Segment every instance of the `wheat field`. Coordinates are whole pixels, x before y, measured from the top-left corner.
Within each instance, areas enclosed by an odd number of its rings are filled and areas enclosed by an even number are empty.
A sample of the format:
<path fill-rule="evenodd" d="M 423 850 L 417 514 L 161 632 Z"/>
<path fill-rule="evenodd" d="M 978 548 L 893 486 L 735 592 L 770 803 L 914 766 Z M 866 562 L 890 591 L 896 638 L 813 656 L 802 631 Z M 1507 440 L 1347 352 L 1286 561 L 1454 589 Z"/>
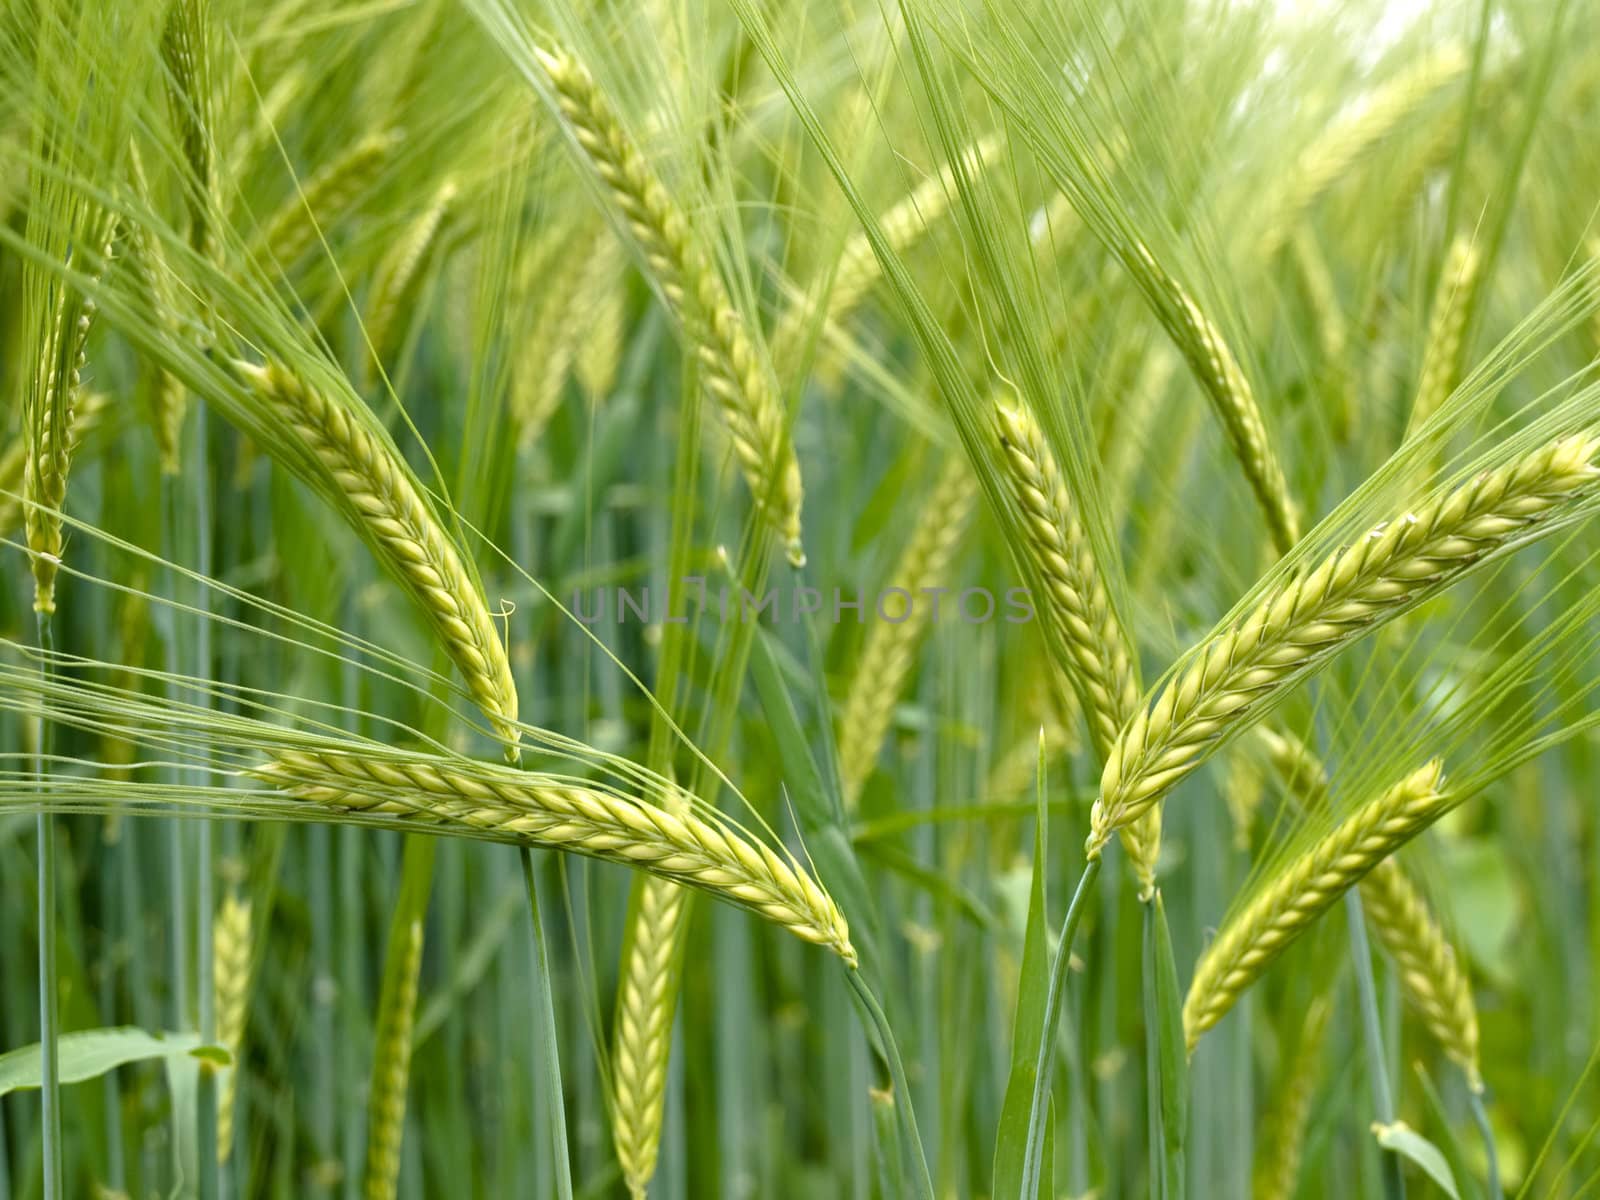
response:
<path fill-rule="evenodd" d="M 351 1198 L 1026 1200 L 1600 1197 L 1600 551 L 1600 9 L 1593 0 L 1125 0 L 642 0 L 0 0 L 0 1200 Z"/>

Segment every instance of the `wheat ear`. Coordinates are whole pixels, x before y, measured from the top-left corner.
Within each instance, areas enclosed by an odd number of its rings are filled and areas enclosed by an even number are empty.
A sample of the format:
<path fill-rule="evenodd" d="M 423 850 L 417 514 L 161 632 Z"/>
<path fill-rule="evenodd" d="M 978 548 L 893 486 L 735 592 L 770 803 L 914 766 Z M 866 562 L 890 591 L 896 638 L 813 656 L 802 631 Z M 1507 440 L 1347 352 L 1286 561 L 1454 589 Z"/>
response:
<path fill-rule="evenodd" d="M 1262 508 L 1277 548 L 1284 553 L 1299 539 L 1299 518 L 1252 389 L 1223 333 L 1182 286 L 1156 261 L 1146 245 L 1135 243 L 1133 262 L 1156 299 L 1157 307 L 1182 354 L 1207 395 L 1223 429 L 1226 438 Z"/>
<path fill-rule="evenodd" d="M 1419 890 L 1396 862 L 1386 861 L 1369 873 L 1360 886 L 1364 913 L 1395 963 L 1403 991 L 1448 1057 L 1461 1067 L 1472 1090 L 1482 1092 L 1478 1018 L 1471 987 L 1453 949 Z"/>
<path fill-rule="evenodd" d="M 1306 1129 L 1321 1063 L 1332 1006 L 1326 998 L 1320 996 L 1308 1009 L 1292 1054 L 1287 1062 L 1278 1091 L 1272 1098 L 1253 1173 L 1253 1197 L 1257 1200 L 1292 1200 L 1300 1172 Z"/>
<path fill-rule="evenodd" d="M 931 617 L 931 607 L 921 599 L 924 592 L 945 583 L 973 511 L 977 487 L 970 465 L 960 453 L 949 456 L 901 555 L 891 573 L 889 587 L 906 593 L 905 613 L 900 620 L 876 620 L 869 629 L 838 722 L 838 748 L 842 794 L 846 807 L 853 809 L 876 761 L 895 708 L 914 666 L 918 648 Z"/>
<path fill-rule="evenodd" d="M 28 448 L 26 436 L 16 437 L 0 457 L 0 538 L 9 537 L 23 521 L 23 490 Z M 112 408 L 111 396 L 105 392 L 90 391 L 83 393 L 70 409 L 70 427 L 67 431 L 69 463 L 87 437 L 98 429 Z"/>
<path fill-rule="evenodd" d="M 938 172 L 921 181 L 880 215 L 877 222 L 880 234 L 895 254 L 907 253 L 946 213 L 956 189 L 956 167 L 947 162 Z M 826 296 L 821 323 L 839 323 L 855 312 L 881 277 L 881 265 L 865 232 L 857 229 L 845 240 Z M 789 363 L 803 338 L 813 314 L 802 298 L 784 310 L 773 338 L 774 358 L 781 364 Z M 998 156 L 1005 142 L 991 133 L 972 144 L 959 157 L 964 170 L 971 175 L 981 175 Z"/>
<path fill-rule="evenodd" d="M 210 0 L 178 0 L 171 6 L 161 40 L 161 55 L 167 70 L 167 96 L 188 171 L 188 205 L 190 213 L 190 245 L 209 258 L 211 246 L 210 207 L 213 190 L 212 119 L 210 108 L 212 102 L 211 59 L 208 44 Z"/>
<path fill-rule="evenodd" d="M 39 325 L 39 355 L 29 379 L 24 413 L 26 450 L 24 455 L 22 486 L 24 529 L 34 583 L 34 611 L 47 615 L 55 613 L 55 584 L 64 547 L 62 508 L 65 500 L 67 479 L 80 434 L 77 412 L 81 398 L 87 338 L 95 310 L 94 300 L 80 296 L 61 283 L 47 283 L 37 291 L 42 303 L 34 316 Z M 112 247 L 107 239 L 103 261 L 109 261 Z"/>
<path fill-rule="evenodd" d="M 382 259 L 375 274 L 367 306 L 366 329 L 372 352 L 379 365 L 387 361 L 401 332 L 400 315 L 413 307 L 429 259 L 439 242 L 459 189 L 453 180 L 446 180 L 438 189 L 428 207 L 415 217 Z"/>
<path fill-rule="evenodd" d="M 226 1161 L 232 1152 L 234 1115 L 239 1076 L 243 1068 L 242 1055 L 252 948 L 251 907 L 249 902 L 228 894 L 213 925 L 213 984 L 215 993 L 216 1039 L 230 1054 L 234 1063 L 224 1080 L 218 1102 L 217 1129 L 217 1153 L 220 1161 Z"/>
<path fill-rule="evenodd" d="M 672 1026 L 680 990 L 676 978 L 677 957 L 681 950 L 680 932 L 687 909 L 688 892 L 675 884 L 652 877 L 643 881 L 619 980 L 612 1080 L 612 1137 L 624 1179 L 632 1197 L 643 1198 L 656 1169 L 661 1135 Z"/>
<path fill-rule="evenodd" d="M 293 797 L 330 808 L 394 816 L 400 823 L 473 829 L 520 844 L 538 845 L 620 863 L 705 892 L 750 910 L 807 941 L 831 949 L 853 967 L 857 960 L 843 915 L 821 886 L 777 852 L 745 837 L 719 818 L 697 815 L 685 804 L 681 813 L 563 778 L 462 761 L 457 763 L 422 757 L 379 757 L 329 751 L 282 751 L 254 774 Z"/>
<path fill-rule="evenodd" d="M 1266 594 L 1247 614 L 1215 632 L 1191 652 L 1148 707 L 1142 705 L 1123 731 L 1107 761 L 1092 816 L 1088 852 L 1095 858 L 1113 833 L 1150 810 L 1209 756 L 1223 736 L 1248 726 L 1258 714 L 1341 649 L 1461 578 L 1472 566 L 1527 539 L 1593 492 L 1600 440 L 1586 433 L 1557 439 L 1428 500 L 1417 509 L 1380 524 L 1356 543 L 1337 550 L 1309 571 L 1301 570 Z"/>
<path fill-rule="evenodd" d="M 592 248 L 588 263 L 579 279 L 574 304 L 583 315 L 585 333 L 576 352 L 573 369 L 590 402 L 597 403 L 611 393 L 622 360 L 627 303 L 627 262 L 621 242 L 607 229 Z"/>
<path fill-rule="evenodd" d="M 1120 731 L 1139 705 L 1139 686 L 1130 642 L 1113 609 L 1093 549 L 1077 515 L 1067 483 L 1041 428 L 1026 409 L 997 405 L 997 422 L 1003 457 L 1002 483 L 1024 522 L 1023 548 L 1044 586 L 1046 643 L 1062 676 L 1073 681 L 1083 703 L 1093 745 L 1104 762 Z M 1144 898 L 1153 894 L 1154 871 L 1159 850 L 1159 815 L 1126 826 L 1123 838 Z"/>
<path fill-rule="evenodd" d="M 1273 196 L 1267 221 L 1254 240 L 1262 258 L 1274 255 L 1301 221 L 1310 207 L 1360 157 L 1466 69 L 1469 60 L 1459 46 L 1450 46 L 1417 61 L 1415 65 L 1372 91 L 1357 109 L 1335 123 L 1307 147 L 1287 173 L 1284 183 Z"/>
<path fill-rule="evenodd" d="M 784 411 L 771 375 L 710 257 L 695 237 L 689 221 L 623 127 L 585 66 L 565 51 L 536 51 L 574 138 L 618 208 L 649 269 L 679 321 L 705 373 L 706 385 L 717 404 L 753 498 L 785 543 L 791 562 L 804 564 L 801 542 L 802 482 Z"/>
<path fill-rule="evenodd" d="M 399 984 L 394 992 L 395 1002 L 376 1031 L 363 1194 L 367 1200 L 395 1200 L 400 1169 L 410 1062 L 424 941 L 423 923 L 414 917 L 402 932 L 402 944 L 385 957 Z"/>
<path fill-rule="evenodd" d="M 513 372 L 511 404 L 516 419 L 519 445 L 525 449 L 535 442 L 558 407 L 578 351 L 586 337 L 591 312 L 576 302 L 600 242 L 614 239 L 605 227 L 573 231 L 533 282 L 542 297 L 528 333 L 519 350 L 517 369 Z"/>
<path fill-rule="evenodd" d="M 288 197 L 270 219 L 258 236 L 257 247 L 278 263 L 286 267 L 298 260 L 318 238 L 321 231 L 345 212 L 361 194 L 401 140 L 397 131 L 386 131 L 364 137 L 317 171 Z"/>
<path fill-rule="evenodd" d="M 1442 766 L 1435 759 L 1361 806 L 1316 841 L 1263 886 L 1253 898 L 1231 915 L 1199 960 L 1183 1009 L 1186 1041 L 1191 1053 L 1204 1032 L 1216 1024 L 1273 960 L 1327 908 L 1374 867 L 1447 810 L 1452 800 L 1442 789 Z"/>
<path fill-rule="evenodd" d="M 335 495 L 385 564 L 410 591 L 427 614 L 449 655 L 461 672 L 474 699 L 511 747 L 518 742 L 516 690 L 505 649 L 478 585 L 402 459 L 363 410 L 329 397 L 280 367 L 234 363 L 234 369 L 329 475 Z"/>
<path fill-rule="evenodd" d="M 1469 981 L 1443 931 L 1422 894 L 1397 858 L 1378 863 L 1359 884 L 1365 917 L 1393 959 L 1404 996 L 1451 1059 L 1461 1067 L 1474 1091 L 1482 1089 L 1478 1017 Z M 1326 797 L 1327 777 L 1324 766 L 1298 738 L 1264 728 L 1256 730 L 1274 767 L 1308 810 L 1322 806 Z"/>
<path fill-rule="evenodd" d="M 1418 389 L 1404 435 L 1409 439 L 1433 416 L 1454 389 L 1460 372 L 1464 328 L 1476 283 L 1480 256 L 1470 239 L 1460 235 L 1453 240 L 1445 259 L 1433 301 Z"/>

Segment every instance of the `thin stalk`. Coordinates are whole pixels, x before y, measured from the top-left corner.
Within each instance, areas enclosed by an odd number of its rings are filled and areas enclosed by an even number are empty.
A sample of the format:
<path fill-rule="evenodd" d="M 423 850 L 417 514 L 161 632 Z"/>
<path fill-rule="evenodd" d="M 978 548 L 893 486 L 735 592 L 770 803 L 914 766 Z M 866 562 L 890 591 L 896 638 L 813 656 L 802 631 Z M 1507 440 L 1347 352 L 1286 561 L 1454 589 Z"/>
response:
<path fill-rule="evenodd" d="M 212 1045 L 216 1040 L 213 913 L 213 822 L 204 820 L 197 823 L 195 849 L 197 872 L 196 898 L 197 1002 L 200 1034 L 203 1044 Z M 221 1194 L 218 1143 L 217 1081 L 215 1068 L 208 1062 L 201 1064 L 197 1098 L 198 1193 L 201 1200 L 215 1200 Z M 204 579 L 211 575 L 210 502 L 207 435 L 204 404 L 195 404 L 194 437 L 195 572 Z M 197 582 L 193 590 L 195 679 L 212 678 L 208 588 Z M 194 770 L 196 784 L 207 787 L 212 781 L 211 773 L 203 767 Z M 203 709 L 211 706 L 208 692 L 199 688 L 192 702 Z"/>
<path fill-rule="evenodd" d="M 1360 1005 L 1369 1076 L 1372 1089 L 1376 1120 L 1384 1124 L 1391 1124 L 1395 1118 L 1393 1095 L 1387 1071 L 1376 989 L 1371 966 L 1371 955 L 1366 933 L 1364 914 L 1357 889 L 1351 888 L 1345 894 L 1345 904 Z M 1403 1200 L 1406 1191 L 1399 1155 L 1382 1149 L 1380 1160 L 1386 1196 L 1391 1200 Z"/>
<path fill-rule="evenodd" d="M 1483 1100 L 1483 1092 L 1476 1088 L 1469 1088 L 1469 1106 L 1472 1117 L 1482 1139 L 1486 1156 L 1486 1175 L 1489 1200 L 1503 1200 L 1503 1190 L 1499 1171 L 1496 1145 Z"/>
<path fill-rule="evenodd" d="M 902 1134 L 906 1141 L 914 1170 L 916 1194 L 926 1200 L 934 1200 L 935 1194 L 921 1137 L 909 1098 L 912 1094 L 900 1055 L 886 1016 L 876 997 L 859 970 L 849 968 L 846 972 L 848 982 L 868 1020 L 869 1040 L 873 1041 L 887 1066 L 896 1096 L 908 1098 L 906 1103 L 895 1105 L 901 1117 Z"/>
<path fill-rule="evenodd" d="M 61 1200 L 63 1193 L 58 1050 L 59 1022 L 56 961 L 57 919 L 55 900 L 57 855 L 55 820 L 43 802 L 37 818 L 38 854 L 38 946 L 41 1070 L 43 1193 L 45 1200 Z M 41 800 L 44 793 L 48 759 L 51 752 L 51 723 L 41 714 L 38 727 L 36 772 Z M 48 677 L 53 646 L 52 616 L 42 612 L 38 614 L 38 643 L 42 653 L 40 672 Z"/>
<path fill-rule="evenodd" d="M 535 1018 L 544 1047 L 542 1062 L 544 1078 L 542 1082 L 546 1092 L 557 1194 L 563 1200 L 572 1200 L 573 1192 L 559 1055 L 559 1040 L 557 1031 L 547 943 L 542 921 L 539 891 L 530 848 L 521 847 L 521 860 L 531 917 L 536 974 L 535 989 Z"/>
<path fill-rule="evenodd" d="M 1038 1195 L 1041 1181 L 1045 1122 L 1048 1114 L 1052 1064 L 1057 1029 L 1065 997 L 1068 970 L 1074 936 L 1099 873 L 1101 858 L 1097 857 L 1087 863 L 1080 877 L 1063 924 L 1050 981 L 1045 1016 L 1035 1068 L 1034 1090 L 1031 1104 L 1022 1182 L 1018 1200 L 1029 1200 Z"/>

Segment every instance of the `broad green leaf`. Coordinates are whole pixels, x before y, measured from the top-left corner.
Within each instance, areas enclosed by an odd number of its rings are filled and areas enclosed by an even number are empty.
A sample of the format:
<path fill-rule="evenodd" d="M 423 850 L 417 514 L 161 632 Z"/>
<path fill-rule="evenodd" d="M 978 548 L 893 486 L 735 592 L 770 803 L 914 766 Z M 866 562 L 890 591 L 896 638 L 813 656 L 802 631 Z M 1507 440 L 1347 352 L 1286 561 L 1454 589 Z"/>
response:
<path fill-rule="evenodd" d="M 96 1078 L 115 1068 L 135 1062 L 186 1056 L 201 1058 L 223 1065 L 231 1065 L 231 1057 L 223 1046 L 203 1045 L 198 1034 L 186 1033 L 157 1034 L 133 1027 L 114 1027 L 65 1033 L 57 1041 L 61 1083 L 76 1083 Z M 17 1090 L 41 1087 L 42 1058 L 40 1045 L 36 1043 L 0 1055 L 0 1097 Z"/>
<path fill-rule="evenodd" d="M 1410 1128 L 1402 1121 L 1396 1121 L 1391 1124 L 1374 1123 L 1372 1130 L 1380 1146 L 1404 1157 L 1420 1168 L 1453 1200 L 1461 1200 L 1452 1171 L 1443 1152 L 1430 1141 Z"/>

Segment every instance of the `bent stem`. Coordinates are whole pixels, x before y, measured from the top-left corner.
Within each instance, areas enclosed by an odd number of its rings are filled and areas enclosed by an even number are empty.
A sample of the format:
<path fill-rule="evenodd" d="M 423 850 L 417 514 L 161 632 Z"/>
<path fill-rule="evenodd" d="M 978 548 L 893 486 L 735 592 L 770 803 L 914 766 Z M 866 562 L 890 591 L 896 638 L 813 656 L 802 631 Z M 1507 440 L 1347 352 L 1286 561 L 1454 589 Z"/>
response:
<path fill-rule="evenodd" d="M 531 850 L 525 846 L 520 851 L 522 868 L 531 916 L 536 978 L 536 1019 L 539 1039 L 543 1042 L 542 1065 L 542 1082 L 547 1094 L 557 1195 L 562 1200 L 572 1200 L 573 1190 L 559 1056 L 559 1043 L 555 1020 L 548 951 L 542 920 L 540 899 Z"/>
<path fill-rule="evenodd" d="M 1469 1087 L 1469 1106 L 1473 1120 L 1482 1138 L 1486 1156 L 1486 1175 L 1489 1200 L 1503 1200 L 1503 1192 L 1498 1163 L 1497 1148 L 1484 1103 L 1484 1095 L 1481 1087 Z"/>
<path fill-rule="evenodd" d="M 1038 1196 L 1042 1167 L 1044 1135 L 1049 1103 L 1051 1065 L 1060 1015 L 1064 1002 L 1067 975 L 1075 933 L 1100 870 L 1101 858 L 1097 856 L 1087 863 L 1081 875 L 1064 921 L 1052 970 L 1045 1015 L 1035 1067 L 1034 1088 L 1030 1111 L 1020 1199 Z"/>
<path fill-rule="evenodd" d="M 1376 1120 L 1386 1125 L 1395 1121 L 1393 1097 L 1384 1060 L 1383 1039 L 1369 945 L 1366 935 L 1364 912 L 1357 889 L 1351 888 L 1345 894 L 1347 920 L 1357 983 L 1370 1081 L 1372 1089 Z M 1380 1150 L 1380 1159 L 1386 1197 L 1390 1200 L 1405 1200 L 1405 1185 L 1399 1156 L 1390 1150 Z"/>
<path fill-rule="evenodd" d="M 876 997 L 858 969 L 846 969 L 846 977 L 866 1018 L 869 1040 L 888 1068 L 896 1097 L 904 1101 L 894 1106 L 901 1117 L 902 1132 L 908 1144 L 914 1170 L 917 1194 L 925 1200 L 934 1200 L 935 1194 L 920 1134 L 911 1102 L 911 1093 L 900 1055 L 887 1019 Z"/>
<path fill-rule="evenodd" d="M 56 979 L 56 835 L 54 817 L 44 801 L 52 727 L 47 715 L 40 713 L 36 757 L 36 776 L 41 803 L 37 819 L 38 856 L 38 956 L 40 1021 L 43 1175 L 44 1200 L 61 1200 L 63 1193 L 58 1051 L 59 1019 Z M 38 613 L 38 641 L 41 652 L 40 673 L 48 678 L 53 644 L 51 614 Z"/>

